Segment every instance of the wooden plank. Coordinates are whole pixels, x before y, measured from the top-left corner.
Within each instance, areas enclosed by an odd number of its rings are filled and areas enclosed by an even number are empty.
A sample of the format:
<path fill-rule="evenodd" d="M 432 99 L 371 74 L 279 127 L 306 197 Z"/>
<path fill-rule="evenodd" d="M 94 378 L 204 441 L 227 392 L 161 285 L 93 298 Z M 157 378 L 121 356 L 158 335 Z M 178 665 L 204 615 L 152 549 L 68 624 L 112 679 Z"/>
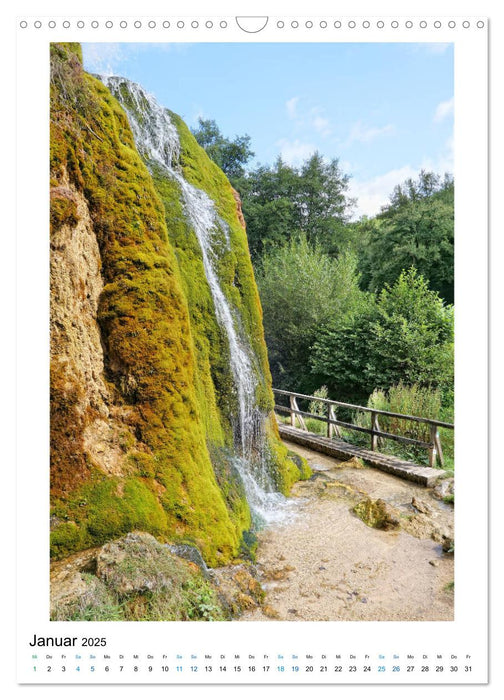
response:
<path fill-rule="evenodd" d="M 332 457 L 345 461 L 354 457 L 360 458 L 368 465 L 402 478 L 415 482 L 428 487 L 433 486 L 439 478 L 445 476 L 446 472 L 440 469 L 436 469 L 420 465 L 392 456 L 386 455 L 355 445 L 351 445 L 340 440 L 330 440 L 326 437 L 303 431 L 298 429 L 294 429 L 287 425 L 279 425 L 279 431 L 282 438 L 299 444 Z"/>

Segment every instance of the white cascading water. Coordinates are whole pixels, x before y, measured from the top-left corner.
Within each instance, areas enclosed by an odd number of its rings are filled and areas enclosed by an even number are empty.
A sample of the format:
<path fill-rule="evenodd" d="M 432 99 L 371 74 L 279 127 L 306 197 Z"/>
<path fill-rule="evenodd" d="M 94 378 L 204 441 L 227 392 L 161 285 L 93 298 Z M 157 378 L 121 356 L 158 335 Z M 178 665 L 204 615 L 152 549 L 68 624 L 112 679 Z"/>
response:
<path fill-rule="evenodd" d="M 100 78 L 120 103 L 127 114 L 138 151 L 148 164 L 154 162 L 159 165 L 179 184 L 184 208 L 199 242 L 206 277 L 212 296 L 218 323 L 224 331 L 229 345 L 231 370 L 236 390 L 239 415 L 234 427 L 236 455 L 232 460 L 240 475 L 251 511 L 257 524 L 277 522 L 288 518 L 293 506 L 283 495 L 276 491 L 264 457 L 266 448 L 265 427 L 266 416 L 262 414 L 255 404 L 256 378 L 252 363 L 253 352 L 239 332 L 240 322 L 237 312 L 233 312 L 220 284 L 215 265 L 218 254 L 217 245 L 222 246 L 222 232 L 225 236 L 226 246 L 230 245 L 228 225 L 218 216 L 213 202 L 207 194 L 186 181 L 179 166 L 180 144 L 177 128 L 172 122 L 167 110 L 159 106 L 153 97 L 147 93 L 138 85 L 123 78 L 113 76 Z"/>

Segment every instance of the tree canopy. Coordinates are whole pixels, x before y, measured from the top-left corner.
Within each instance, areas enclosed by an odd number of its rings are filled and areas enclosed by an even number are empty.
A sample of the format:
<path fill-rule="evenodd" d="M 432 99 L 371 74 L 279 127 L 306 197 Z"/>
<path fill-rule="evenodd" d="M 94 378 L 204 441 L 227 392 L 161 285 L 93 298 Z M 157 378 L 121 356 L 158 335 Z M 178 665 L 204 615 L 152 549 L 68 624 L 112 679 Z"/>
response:
<path fill-rule="evenodd" d="M 403 270 L 413 266 L 428 281 L 430 288 L 438 292 L 447 303 L 453 303 L 454 297 L 454 183 L 451 177 L 445 176 L 444 180 L 434 173 L 422 171 L 417 181 L 409 180 L 395 188 L 388 204 L 377 217 L 360 224 L 360 266 L 363 287 L 372 291 L 379 291 L 386 284 L 393 284 Z"/>
<path fill-rule="evenodd" d="M 245 171 L 244 167 L 255 154 L 250 148 L 251 138 L 247 135 L 237 136 L 232 140 L 225 138 L 214 120 L 198 118 L 199 128 L 191 130 L 198 142 L 207 152 L 209 156 L 221 169 L 230 178 L 236 178 L 244 175 Z"/>
<path fill-rule="evenodd" d="M 282 248 L 273 248 L 264 255 L 257 277 L 263 309 L 265 336 L 268 347 L 271 371 L 276 385 L 295 390 L 309 392 L 318 386 L 310 373 L 310 362 L 311 348 L 323 326 L 332 323 L 353 312 L 367 297 L 359 288 L 355 256 L 349 253 L 341 255 L 338 259 L 331 258 L 323 252 L 318 244 L 311 245 L 303 233 L 297 238 L 289 241 Z"/>
<path fill-rule="evenodd" d="M 326 252 L 335 255 L 343 249 L 349 232 L 346 226 L 350 218 L 354 202 L 348 195 L 349 176 L 342 172 L 337 159 L 326 161 L 320 153 L 316 152 L 299 167 L 288 165 L 279 156 L 273 166 L 259 166 L 232 183 L 241 194 L 244 215 L 247 223 L 250 252 L 254 260 L 258 260 L 264 253 L 303 233 L 309 243 L 317 244 Z"/>
<path fill-rule="evenodd" d="M 427 282 L 414 268 L 402 272 L 393 285 L 386 285 L 377 297 L 367 297 L 368 304 L 359 308 L 357 313 L 325 326 L 312 347 L 312 370 L 321 382 L 333 389 L 335 395 L 362 400 L 375 389 L 387 389 L 399 383 L 438 387 L 449 392 L 453 383 L 453 307 L 445 305 L 437 293 L 429 288 Z"/>

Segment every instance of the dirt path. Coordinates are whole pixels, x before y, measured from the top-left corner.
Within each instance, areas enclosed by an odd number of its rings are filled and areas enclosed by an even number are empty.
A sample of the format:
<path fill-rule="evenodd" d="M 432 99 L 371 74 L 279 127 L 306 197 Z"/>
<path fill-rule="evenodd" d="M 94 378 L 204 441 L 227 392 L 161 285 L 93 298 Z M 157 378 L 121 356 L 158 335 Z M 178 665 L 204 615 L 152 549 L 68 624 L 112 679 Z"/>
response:
<path fill-rule="evenodd" d="M 244 614 L 240 620 L 453 620 L 454 596 L 453 592 L 454 568 L 453 555 L 443 553 L 441 540 L 453 536 L 453 507 L 433 498 L 432 491 L 374 469 L 350 467 L 330 458 L 295 445 L 288 446 L 306 457 L 315 473 L 310 481 L 297 483 L 292 494 L 299 499 L 299 511 L 293 522 L 275 526 L 260 533 L 257 554 L 257 563 L 266 597 L 263 607 Z M 388 531 L 370 528 L 351 511 L 356 503 L 368 497 L 373 500 L 382 499 L 392 506 L 400 521 L 400 529 Z"/>

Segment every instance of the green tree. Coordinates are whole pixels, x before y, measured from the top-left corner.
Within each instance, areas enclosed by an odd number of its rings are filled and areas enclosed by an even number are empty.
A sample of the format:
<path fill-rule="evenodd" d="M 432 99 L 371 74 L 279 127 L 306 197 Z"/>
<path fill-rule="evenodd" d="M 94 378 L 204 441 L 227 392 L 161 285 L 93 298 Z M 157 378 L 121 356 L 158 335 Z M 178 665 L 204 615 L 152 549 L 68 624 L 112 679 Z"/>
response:
<path fill-rule="evenodd" d="M 279 157 L 272 166 L 259 166 L 233 183 L 240 193 L 246 222 L 250 249 L 252 258 L 256 261 L 267 251 L 303 233 L 309 243 L 319 245 L 323 251 L 335 256 L 347 247 L 348 239 L 353 230 L 347 226 L 355 201 L 348 197 L 349 176 L 342 172 L 336 159 L 327 162 L 317 151 L 299 168 L 288 165 Z"/>
<path fill-rule="evenodd" d="M 252 258 L 256 263 L 264 252 L 281 246 L 292 237 L 296 237 L 300 231 L 300 224 L 297 204 L 299 185 L 299 179 L 297 171 L 288 165 L 279 156 L 273 166 L 260 166 L 233 182 L 241 197 L 243 213 L 247 224 L 247 237 Z"/>
<path fill-rule="evenodd" d="M 205 120 L 199 117 L 198 121 L 199 127 L 191 131 L 198 142 L 206 151 L 209 156 L 223 171 L 230 179 L 243 176 L 245 169 L 244 167 L 255 154 L 250 148 L 251 140 L 249 135 L 237 136 L 232 140 L 225 138 L 214 120 Z"/>
<path fill-rule="evenodd" d="M 288 241 L 283 247 L 271 250 L 265 254 L 257 278 L 263 309 L 265 334 L 274 383 L 277 387 L 309 393 L 319 386 L 318 379 L 310 374 L 310 349 L 316 340 L 321 327 L 353 312 L 366 298 L 366 294 L 359 289 L 355 255 L 346 254 L 334 259 L 325 254 L 318 244 L 311 245 L 303 233 L 298 238 Z"/>
<path fill-rule="evenodd" d="M 413 266 L 428 281 L 430 288 L 438 292 L 447 303 L 453 303 L 454 294 L 454 180 L 447 175 L 444 180 L 433 173 L 422 171 L 417 181 L 409 180 L 395 188 L 389 203 L 375 219 L 361 221 L 360 228 L 361 243 L 359 268 L 362 274 L 361 281 L 364 287 L 371 291 L 379 291 L 386 283 L 393 284 L 403 270 Z"/>
<path fill-rule="evenodd" d="M 345 317 L 342 322 L 337 321 L 326 325 L 312 347 L 312 371 L 332 390 L 332 395 L 342 399 L 363 400 L 376 389 L 386 390 L 400 382 L 411 385 L 438 387 L 449 396 L 453 388 L 453 307 L 445 305 L 437 293 L 429 288 L 427 281 L 412 268 L 402 272 L 393 286 L 385 285 L 375 302 L 359 307 L 356 314 Z"/>

